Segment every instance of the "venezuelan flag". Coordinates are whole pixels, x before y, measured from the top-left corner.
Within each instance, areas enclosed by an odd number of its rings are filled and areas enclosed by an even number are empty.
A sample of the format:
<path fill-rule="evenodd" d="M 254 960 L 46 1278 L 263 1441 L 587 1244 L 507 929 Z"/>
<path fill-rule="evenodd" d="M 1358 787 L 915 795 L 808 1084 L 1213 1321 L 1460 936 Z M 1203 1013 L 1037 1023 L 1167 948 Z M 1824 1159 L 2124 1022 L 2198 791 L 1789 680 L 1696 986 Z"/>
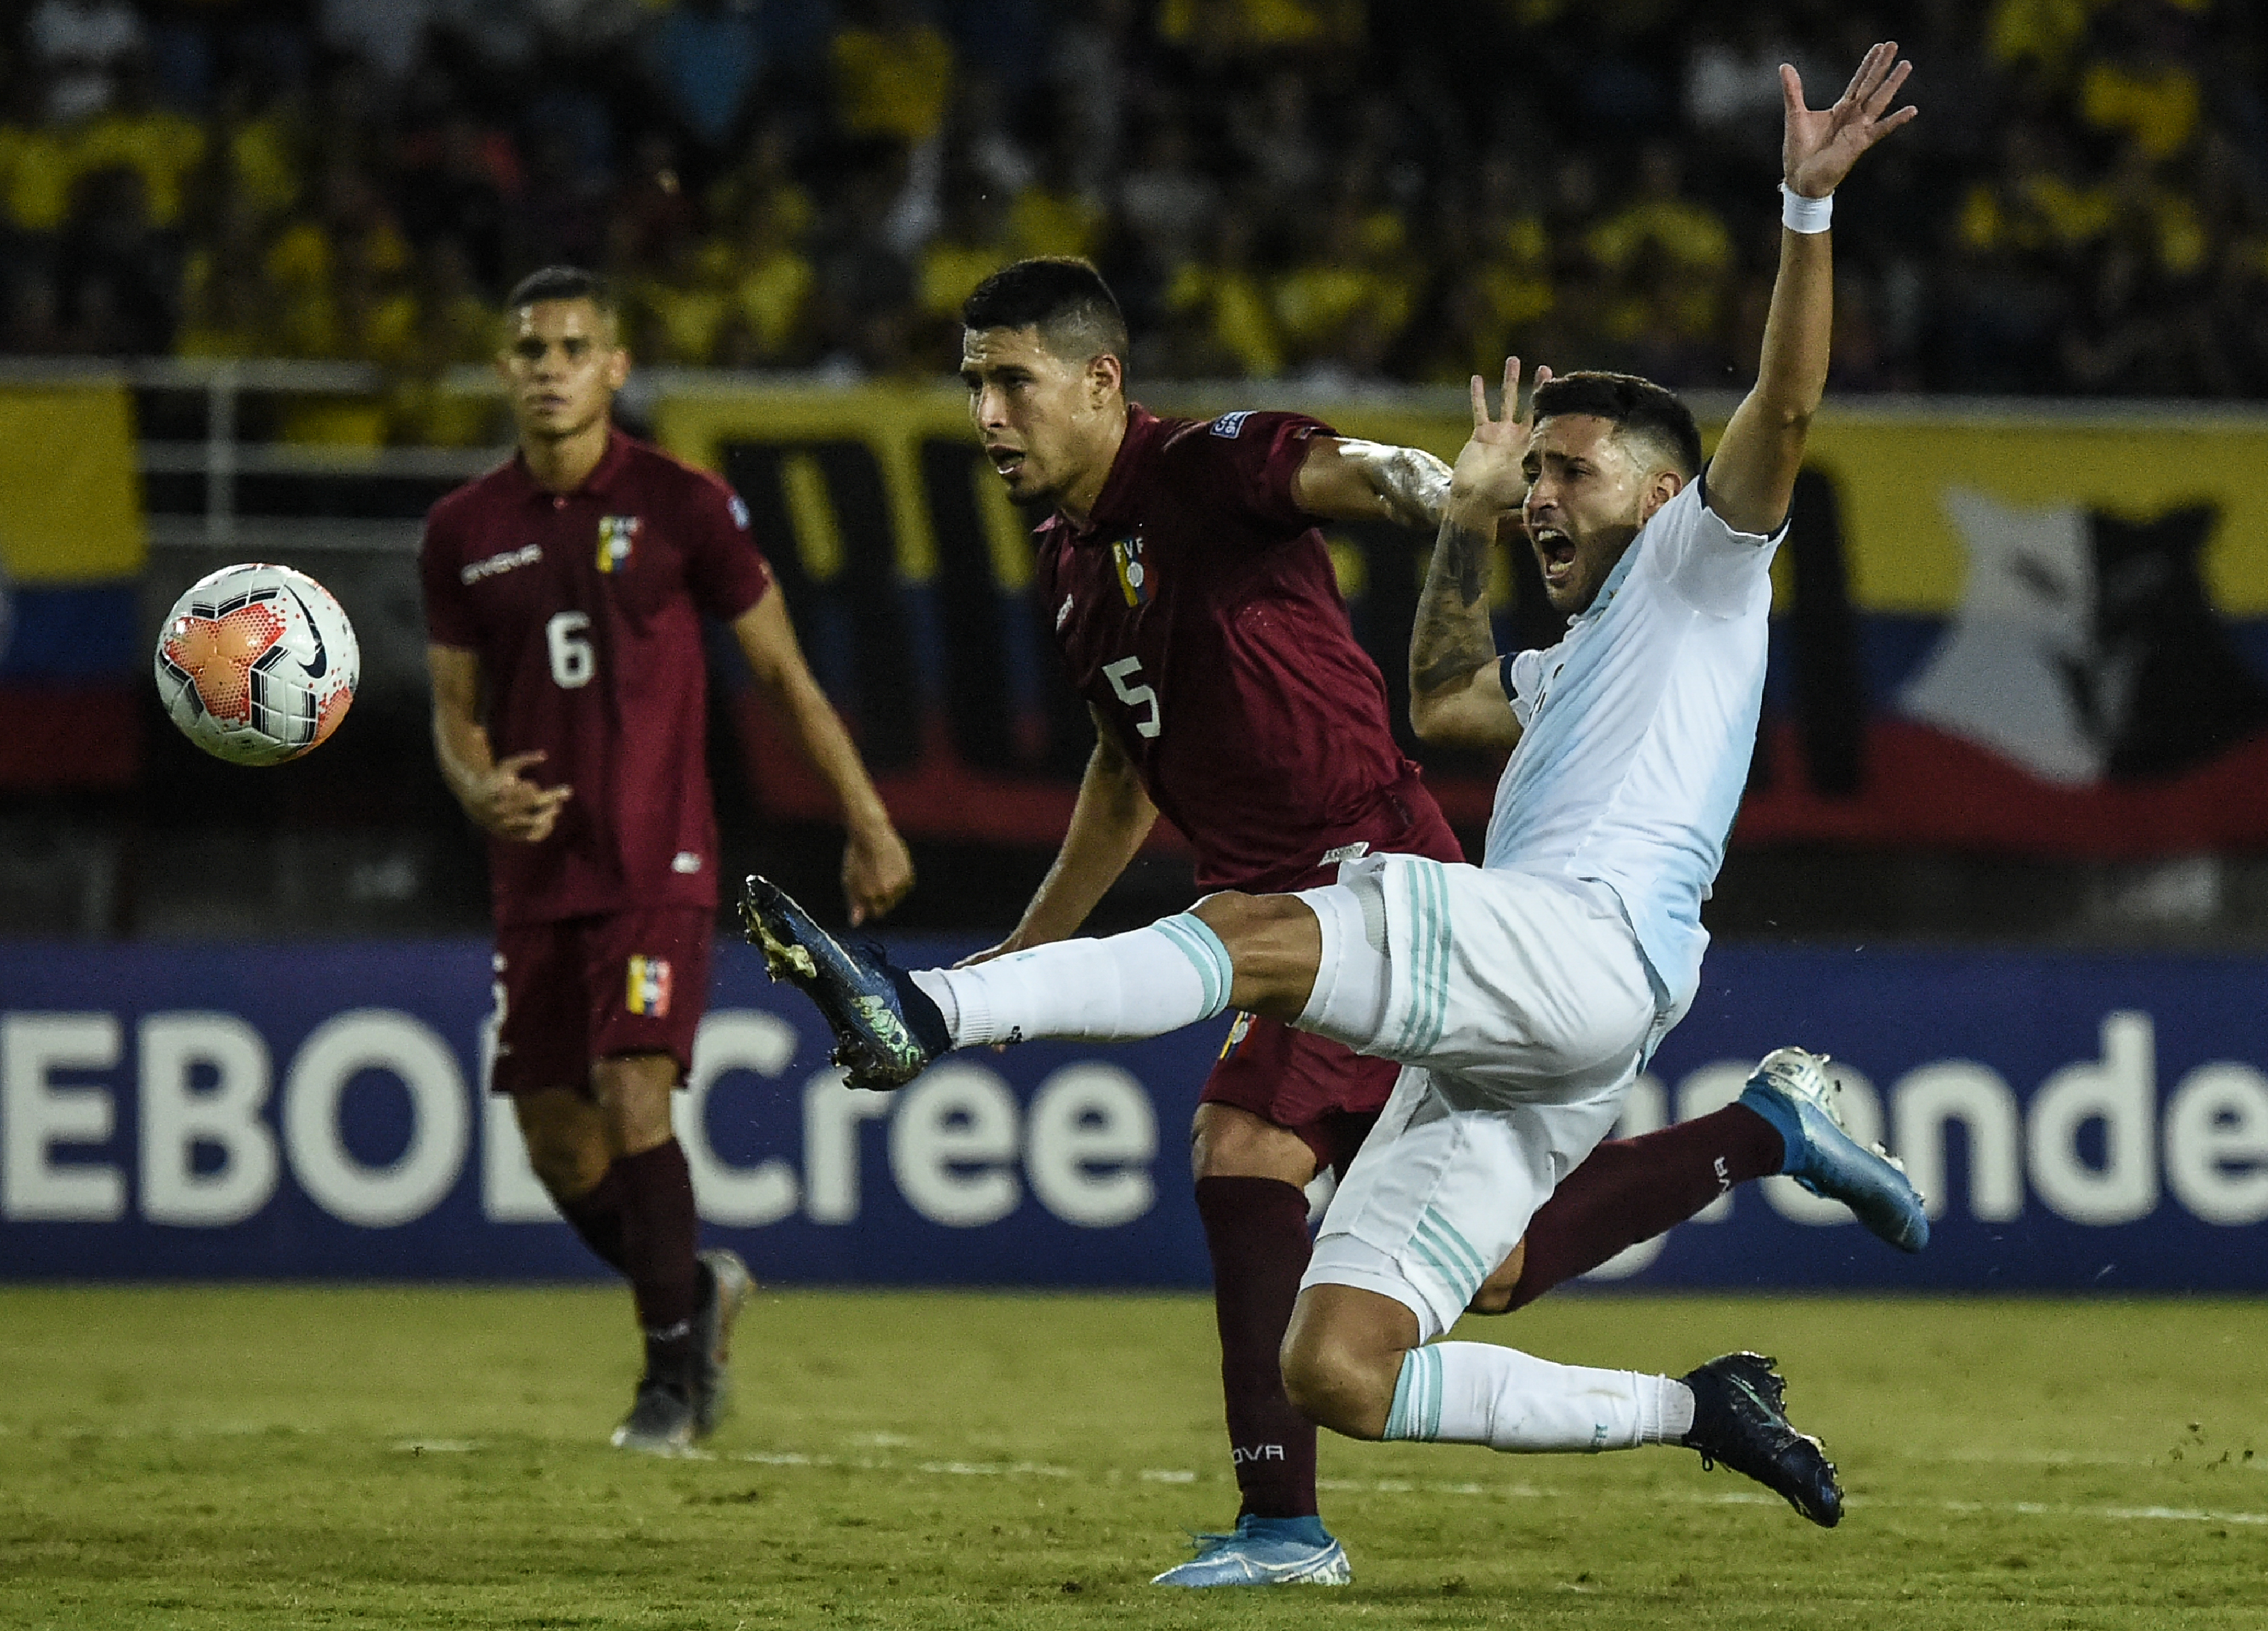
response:
<path fill-rule="evenodd" d="M 114 787 L 131 784 L 140 760 L 140 714 L 135 686 L 148 683 L 148 660 L 137 626 L 137 586 L 148 556 L 130 400 L 122 385 L 94 385 L 0 390 L 0 710 L 11 724 L 0 736 L 0 787 L 21 790 Z"/>

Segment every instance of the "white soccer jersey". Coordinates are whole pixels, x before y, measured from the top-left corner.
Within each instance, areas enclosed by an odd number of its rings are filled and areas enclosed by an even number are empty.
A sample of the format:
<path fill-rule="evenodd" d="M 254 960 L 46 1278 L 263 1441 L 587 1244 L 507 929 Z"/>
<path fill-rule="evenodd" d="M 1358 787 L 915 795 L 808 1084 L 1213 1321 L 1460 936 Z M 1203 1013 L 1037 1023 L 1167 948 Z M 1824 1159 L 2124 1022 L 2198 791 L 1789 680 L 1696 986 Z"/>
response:
<path fill-rule="evenodd" d="M 1698 911 L 1719 868 L 1751 760 L 1765 670 L 1771 561 L 1786 526 L 1768 538 L 1735 532 L 1706 507 L 1704 482 L 1697 479 L 1655 512 L 1559 644 L 1506 658 L 1504 682 L 1523 733 L 1496 790 L 1483 866 L 1598 882 L 1615 892 L 1671 1010 L 1690 1003 L 1707 938 Z"/>

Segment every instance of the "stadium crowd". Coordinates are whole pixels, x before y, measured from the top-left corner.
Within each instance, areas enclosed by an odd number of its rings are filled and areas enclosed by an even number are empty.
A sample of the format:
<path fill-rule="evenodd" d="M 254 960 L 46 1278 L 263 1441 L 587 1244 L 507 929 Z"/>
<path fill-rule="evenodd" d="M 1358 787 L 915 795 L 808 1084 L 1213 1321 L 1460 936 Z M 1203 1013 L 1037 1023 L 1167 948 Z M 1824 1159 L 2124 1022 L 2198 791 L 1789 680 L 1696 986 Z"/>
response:
<path fill-rule="evenodd" d="M 954 364 L 959 302 L 988 270 L 1025 253 L 1087 254 L 1102 265 L 1129 308 L 1144 376 L 1298 379 L 1307 388 L 1462 378 L 1506 353 L 1632 369 L 1678 387 L 1737 385 L 1733 359 L 1755 355 L 1777 241 L 1778 62 L 1794 61 L 1822 102 L 1867 40 L 1891 34 L 1927 72 L 1924 116 L 1840 209 L 1836 389 L 2268 397 L 2268 24 L 2247 0 L 1920 0 L 1866 7 L 1801 0 L 35 0 L 0 32 L 0 350 L 19 354 L 350 358 L 384 364 L 397 386 L 386 400 L 308 408 L 292 434 L 327 440 L 473 441 L 491 434 L 484 406 L 431 388 L 444 369 L 490 353 L 493 301 L 522 272 L 556 261 L 603 267 L 626 294 L 632 349 L 645 362 L 893 378 L 934 374 Z"/>

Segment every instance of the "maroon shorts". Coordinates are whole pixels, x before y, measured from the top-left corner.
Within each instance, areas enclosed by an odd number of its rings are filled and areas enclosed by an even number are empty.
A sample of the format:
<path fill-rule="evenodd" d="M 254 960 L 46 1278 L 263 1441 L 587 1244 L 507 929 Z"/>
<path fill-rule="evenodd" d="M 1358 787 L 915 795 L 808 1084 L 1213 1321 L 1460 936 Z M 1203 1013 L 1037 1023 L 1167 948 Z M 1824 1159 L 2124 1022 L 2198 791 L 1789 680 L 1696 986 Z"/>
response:
<path fill-rule="evenodd" d="M 682 1081 L 708 995 L 713 916 L 706 908 L 673 907 L 498 928 L 494 959 L 500 1025 L 490 1091 L 511 1095 L 563 1087 L 588 1094 L 592 1062 L 608 1055 L 661 1052 L 675 1058 Z"/>
<path fill-rule="evenodd" d="M 1343 1175 L 1389 1096 L 1402 1067 L 1393 1062 L 1357 1054 L 1341 1044 L 1257 1015 L 1239 1013 L 1201 1094 L 1201 1102 L 1224 1104 L 1246 1111 L 1300 1135 L 1314 1152 L 1319 1169 L 1328 1167 Z"/>

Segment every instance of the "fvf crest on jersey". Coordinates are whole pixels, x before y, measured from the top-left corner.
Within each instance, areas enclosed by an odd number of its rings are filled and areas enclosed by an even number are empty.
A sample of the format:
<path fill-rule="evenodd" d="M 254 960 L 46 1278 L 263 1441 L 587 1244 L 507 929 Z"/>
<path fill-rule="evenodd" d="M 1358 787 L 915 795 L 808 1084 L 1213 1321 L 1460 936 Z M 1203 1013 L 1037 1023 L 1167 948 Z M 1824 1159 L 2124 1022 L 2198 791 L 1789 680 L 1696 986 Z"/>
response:
<path fill-rule="evenodd" d="M 641 526 L 640 518 L 634 516 L 607 515 L 600 518 L 596 565 L 600 573 L 613 574 L 624 569 L 630 561 L 634 540 Z"/>
<path fill-rule="evenodd" d="M 1122 594 L 1127 606 L 1137 608 L 1147 605 L 1151 598 L 1150 571 L 1145 560 L 1141 529 L 1138 526 L 1128 536 L 1112 540 L 1111 547 L 1116 570 Z"/>

